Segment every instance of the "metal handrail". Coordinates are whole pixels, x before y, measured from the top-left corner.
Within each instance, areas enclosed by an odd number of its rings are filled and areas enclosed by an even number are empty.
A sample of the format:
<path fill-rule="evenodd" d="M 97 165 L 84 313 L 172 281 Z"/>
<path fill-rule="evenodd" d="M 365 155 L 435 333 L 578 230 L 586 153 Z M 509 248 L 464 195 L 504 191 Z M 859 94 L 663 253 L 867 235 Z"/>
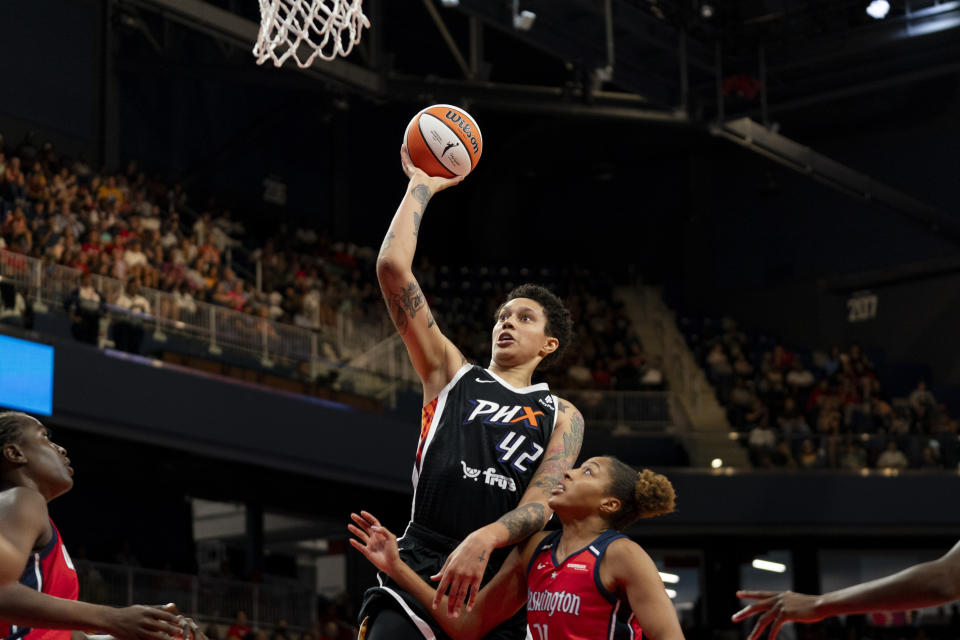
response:
<path fill-rule="evenodd" d="M 294 366 L 307 363 L 314 372 L 321 362 L 329 362 L 323 344 L 332 346 L 337 360 L 345 360 L 353 353 L 362 352 L 378 342 L 383 332 L 381 328 L 359 326 L 343 313 L 338 315 L 337 326 L 313 330 L 274 321 L 206 302 L 196 301 L 187 307 L 179 303 L 175 294 L 141 286 L 139 292 L 150 304 L 150 312 L 141 316 L 142 322 L 153 329 L 155 340 L 164 341 L 167 333 L 180 334 L 206 342 L 211 353 L 218 354 L 227 348 L 259 358 L 262 364 L 269 367 L 278 362 Z M 80 285 L 81 270 L 7 251 L 0 250 L 0 277 L 22 290 L 34 303 L 35 309 L 62 308 L 70 293 Z M 92 283 L 109 305 L 113 305 L 123 291 L 124 283 L 118 279 L 94 274 Z"/>
<path fill-rule="evenodd" d="M 574 404 L 583 416 L 586 423 L 592 428 L 604 428 L 629 432 L 673 432 L 676 423 L 672 416 L 669 391 L 621 391 L 578 389 L 554 390 L 556 395 Z"/>
<path fill-rule="evenodd" d="M 190 616 L 212 622 L 230 624 L 235 618 L 237 611 L 245 611 L 253 628 L 273 628 L 282 618 L 293 628 L 309 628 L 317 619 L 316 590 L 295 581 L 273 581 L 261 583 L 252 583 L 220 578 L 145 569 L 131 566 L 76 560 L 76 565 L 80 586 L 80 600 L 111 606 L 124 606 L 162 602 L 174 602 L 180 611 Z"/>

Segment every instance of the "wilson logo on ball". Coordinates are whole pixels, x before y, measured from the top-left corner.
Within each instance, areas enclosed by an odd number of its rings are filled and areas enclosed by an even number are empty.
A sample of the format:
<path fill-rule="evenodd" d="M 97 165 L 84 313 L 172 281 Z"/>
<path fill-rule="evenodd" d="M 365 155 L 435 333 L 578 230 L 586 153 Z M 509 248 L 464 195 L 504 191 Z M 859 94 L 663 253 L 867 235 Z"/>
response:
<path fill-rule="evenodd" d="M 474 119 L 465 111 L 455 106 L 440 104 L 421 110 L 409 123 L 404 135 L 404 142 L 413 164 L 430 176 L 451 178 L 458 176 L 464 176 L 474 169 L 482 153 L 483 140 L 479 127 Z"/>
<path fill-rule="evenodd" d="M 479 152 L 479 144 L 472 131 L 470 123 L 465 120 L 460 114 L 452 110 L 448 110 L 446 114 L 446 118 L 451 121 L 459 127 L 467 137 L 473 148 L 475 154 Z"/>

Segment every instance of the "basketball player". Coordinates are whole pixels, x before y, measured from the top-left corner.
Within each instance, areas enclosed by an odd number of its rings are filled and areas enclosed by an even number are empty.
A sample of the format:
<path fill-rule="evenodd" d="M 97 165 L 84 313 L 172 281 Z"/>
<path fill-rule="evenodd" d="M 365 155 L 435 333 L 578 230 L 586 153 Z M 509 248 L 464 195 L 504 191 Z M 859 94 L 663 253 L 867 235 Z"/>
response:
<path fill-rule="evenodd" d="M 769 626 L 769 640 L 774 640 L 785 623 L 792 621 L 806 623 L 816 622 L 832 616 L 887 611 L 906 611 L 941 605 L 960 598 L 960 542 L 948 552 L 936 560 L 916 565 L 892 575 L 821 595 L 808 595 L 791 592 L 753 591 L 737 591 L 737 597 L 756 601 L 733 615 L 731 620 L 738 622 L 762 613 L 748 640 L 757 640 Z"/>
<path fill-rule="evenodd" d="M 171 640 L 175 637 L 205 639 L 192 622 L 177 615 L 172 604 L 162 607 L 135 606 L 116 608 L 78 602 L 79 586 L 76 572 L 58 530 L 48 515 L 47 502 L 70 490 L 73 485 L 73 472 L 66 450 L 51 441 L 48 430 L 36 419 L 20 412 L 2 412 L 0 416 L 0 537 L 11 542 L 17 556 L 21 581 L 0 587 L 0 619 L 9 627 L 0 626 L 0 632 L 6 640 L 71 640 L 71 631 L 107 633 L 120 640 Z"/>
<path fill-rule="evenodd" d="M 639 473 L 613 457 L 598 457 L 587 460 L 579 468 L 566 472 L 552 493 L 549 504 L 562 522 L 562 530 L 537 533 L 515 548 L 496 576 L 480 591 L 473 609 L 458 617 L 440 608 L 434 611 L 437 621 L 454 640 L 469 640 L 482 637 L 501 620 L 508 618 L 526 603 L 526 619 L 535 640 L 586 640 L 648 637 L 652 640 L 683 640 L 680 624 L 653 562 L 640 546 L 618 532 L 639 517 L 650 517 L 674 511 L 674 489 L 665 477 L 646 470 Z M 424 604 L 432 604 L 436 592 L 401 560 L 395 537 L 369 513 L 352 514 L 351 532 L 358 537 L 350 542 L 376 566 L 388 574 Z"/>
<path fill-rule="evenodd" d="M 542 529 L 550 516 L 549 493 L 578 457 L 583 437 L 584 419 L 571 403 L 551 395 L 546 384 L 531 384 L 532 373 L 543 360 L 555 361 L 571 339 L 571 317 L 558 298 L 541 286 L 524 285 L 511 292 L 497 313 L 492 332 L 492 358 L 488 368 L 470 365 L 455 345 L 442 334 L 411 271 L 418 235 L 426 205 L 435 193 L 459 183 L 461 179 L 431 178 L 413 165 L 405 148 L 401 148 L 401 162 L 410 182 L 379 251 L 377 274 L 385 300 L 423 386 L 422 428 L 413 471 L 414 495 L 411 518 L 401 545 L 404 560 L 423 577 L 439 580 L 438 597 L 449 592 L 449 612 L 471 607 L 481 584 L 494 575 L 513 545 Z M 391 581 L 382 577 L 380 586 L 368 590 L 359 616 L 368 640 L 438 638 L 444 636 L 418 601 Z M 527 635 L 522 615 L 490 634 L 489 638 L 522 639 Z"/>

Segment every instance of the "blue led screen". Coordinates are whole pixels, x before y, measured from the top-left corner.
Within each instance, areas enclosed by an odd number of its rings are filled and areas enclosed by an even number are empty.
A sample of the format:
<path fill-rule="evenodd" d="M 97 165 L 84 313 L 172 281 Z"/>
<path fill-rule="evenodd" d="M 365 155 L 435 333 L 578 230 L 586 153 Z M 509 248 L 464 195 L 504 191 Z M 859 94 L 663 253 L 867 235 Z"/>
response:
<path fill-rule="evenodd" d="M 0 407 L 44 415 L 51 415 L 53 407 L 53 383 L 54 347 L 5 336 L 0 336 Z"/>

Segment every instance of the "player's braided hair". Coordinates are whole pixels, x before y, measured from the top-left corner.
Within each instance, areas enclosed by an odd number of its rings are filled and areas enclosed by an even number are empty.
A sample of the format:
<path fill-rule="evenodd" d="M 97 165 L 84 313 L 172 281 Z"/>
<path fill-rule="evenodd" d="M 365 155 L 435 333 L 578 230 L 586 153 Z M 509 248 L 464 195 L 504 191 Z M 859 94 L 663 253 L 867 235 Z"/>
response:
<path fill-rule="evenodd" d="M 25 413 L 12 411 L 6 412 L 0 412 L 0 447 L 10 444 L 19 442 L 22 432 L 23 427 L 35 419 Z"/>
<path fill-rule="evenodd" d="M 611 464 L 611 473 L 612 477 L 610 489 L 611 494 L 621 501 L 621 509 L 611 516 L 610 526 L 617 530 L 621 530 L 639 518 L 644 518 L 671 513 L 675 510 L 675 490 L 667 478 L 648 469 L 638 471 L 614 457 L 607 457 Z"/>
<path fill-rule="evenodd" d="M 528 283 L 517 287 L 508 293 L 504 302 L 497 311 L 498 316 L 503 304 L 517 298 L 528 298 L 537 302 L 543 307 L 546 317 L 544 330 L 546 335 L 557 339 L 559 344 L 556 350 L 545 357 L 541 364 L 542 369 L 547 370 L 562 361 L 564 353 L 570 343 L 573 331 L 571 314 L 564 305 L 561 299 L 544 286 Z"/>

